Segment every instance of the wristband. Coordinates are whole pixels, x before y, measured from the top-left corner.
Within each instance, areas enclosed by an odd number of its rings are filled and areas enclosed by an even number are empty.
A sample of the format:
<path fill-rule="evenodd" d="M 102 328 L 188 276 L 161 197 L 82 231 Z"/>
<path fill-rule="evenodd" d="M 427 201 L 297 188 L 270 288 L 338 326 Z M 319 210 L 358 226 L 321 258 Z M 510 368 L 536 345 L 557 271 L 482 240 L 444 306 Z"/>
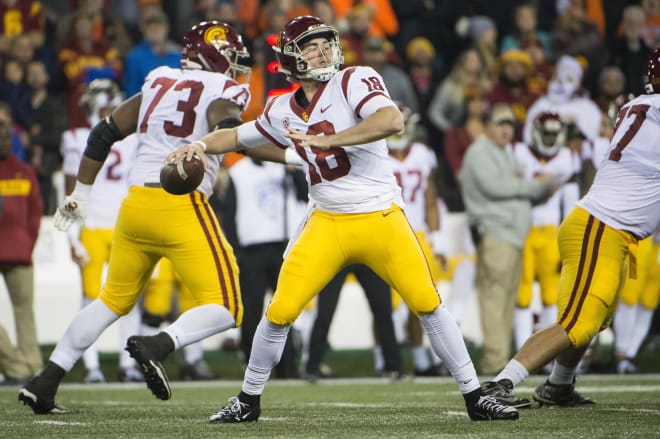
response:
<path fill-rule="evenodd" d="M 204 141 L 200 140 L 196 140 L 192 142 L 191 141 L 191 145 L 193 144 L 197 144 L 201 146 L 204 152 L 208 151 L 207 150 L 207 145 Z"/>
<path fill-rule="evenodd" d="M 76 181 L 76 184 L 74 189 L 70 196 L 78 200 L 87 200 L 92 187 L 92 185 L 88 184 L 81 183 L 80 181 Z"/>
<path fill-rule="evenodd" d="M 303 165 L 303 161 L 302 159 L 293 149 L 287 148 L 285 151 L 285 163 L 288 164 L 292 165 L 301 166 Z"/>

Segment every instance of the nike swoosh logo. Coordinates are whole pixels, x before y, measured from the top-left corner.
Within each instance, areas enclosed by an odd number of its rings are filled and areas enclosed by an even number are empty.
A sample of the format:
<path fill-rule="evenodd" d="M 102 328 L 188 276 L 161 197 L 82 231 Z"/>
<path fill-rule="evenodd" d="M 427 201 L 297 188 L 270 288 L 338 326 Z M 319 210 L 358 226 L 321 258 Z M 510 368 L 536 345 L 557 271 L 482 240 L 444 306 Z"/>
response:
<path fill-rule="evenodd" d="M 331 104 L 325 107 L 320 109 L 320 112 L 323 113 L 328 110 L 331 106 L 333 104 Z"/>

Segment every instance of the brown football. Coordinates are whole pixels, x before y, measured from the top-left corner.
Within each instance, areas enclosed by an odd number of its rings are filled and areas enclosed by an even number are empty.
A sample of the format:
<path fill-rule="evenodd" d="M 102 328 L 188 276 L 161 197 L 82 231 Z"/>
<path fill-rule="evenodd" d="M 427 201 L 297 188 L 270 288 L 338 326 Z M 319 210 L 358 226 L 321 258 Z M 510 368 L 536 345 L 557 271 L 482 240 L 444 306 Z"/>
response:
<path fill-rule="evenodd" d="M 160 174 L 160 182 L 163 189 L 168 192 L 175 195 L 180 195 L 189 193 L 195 190 L 203 180 L 204 176 L 204 168 L 202 160 L 198 155 L 194 155 L 192 159 L 188 161 L 183 158 L 178 162 L 165 164 L 161 169 Z"/>

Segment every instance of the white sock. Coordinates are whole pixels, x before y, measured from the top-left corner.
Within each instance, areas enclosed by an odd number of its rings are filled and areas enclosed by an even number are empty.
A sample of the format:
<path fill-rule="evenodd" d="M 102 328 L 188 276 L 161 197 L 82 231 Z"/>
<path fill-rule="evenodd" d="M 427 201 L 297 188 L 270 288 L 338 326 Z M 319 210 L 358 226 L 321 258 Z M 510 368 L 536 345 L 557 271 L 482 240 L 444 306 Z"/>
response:
<path fill-rule="evenodd" d="M 431 365 L 429 358 L 427 354 L 426 348 L 422 345 L 423 346 L 416 346 L 412 347 L 411 351 L 414 367 L 418 371 L 425 371 L 429 369 Z"/>
<path fill-rule="evenodd" d="M 202 342 L 196 342 L 188 345 L 183 348 L 184 358 L 186 363 L 192 365 L 202 360 L 203 358 L 203 347 Z"/>
<path fill-rule="evenodd" d="M 54 362 L 66 371 L 70 371 L 86 349 L 94 343 L 100 335 L 108 326 L 120 317 L 112 311 L 100 300 L 96 299 L 83 309 L 79 311 L 69 325 L 64 335 L 57 345 L 50 357 L 50 361 Z"/>
<path fill-rule="evenodd" d="M 567 367 L 563 366 L 556 361 L 555 360 L 552 372 L 549 377 L 550 383 L 555 384 L 572 384 L 574 380 L 575 372 L 575 367 Z"/>
<path fill-rule="evenodd" d="M 557 321 L 557 305 L 551 305 L 547 306 L 543 306 L 539 318 L 539 330 L 544 329 L 548 327 Z"/>
<path fill-rule="evenodd" d="M 195 307 L 185 312 L 178 317 L 177 320 L 163 330 L 172 338 L 176 349 L 201 340 L 205 338 L 235 326 L 235 322 L 234 318 L 226 308 L 217 304 L 208 304 Z"/>
<path fill-rule="evenodd" d="M 633 359 L 636 357 L 640 347 L 646 336 L 651 326 L 654 310 L 646 308 L 641 305 L 638 305 L 632 333 L 626 355 L 627 358 Z"/>
<path fill-rule="evenodd" d="M 637 310 L 637 306 L 631 306 L 622 302 L 619 302 L 613 320 L 613 327 L 615 334 L 615 352 L 619 354 L 624 354 L 628 351 L 631 341 L 635 324 Z"/>
<path fill-rule="evenodd" d="M 507 364 L 503 370 L 495 377 L 493 381 L 499 381 L 503 379 L 508 379 L 516 386 L 524 381 L 529 375 L 529 371 L 518 361 L 512 358 Z"/>
<path fill-rule="evenodd" d="M 140 334 L 141 322 L 141 313 L 140 306 L 135 305 L 129 313 L 119 319 L 118 325 L 119 327 L 119 365 L 121 369 L 126 369 L 132 367 L 136 367 L 135 361 L 125 349 L 127 338 L 133 335 Z"/>
<path fill-rule="evenodd" d="M 533 315 L 530 307 L 522 308 L 516 307 L 514 311 L 514 337 L 516 350 L 519 351 L 528 338 L 533 334 Z"/>
<path fill-rule="evenodd" d="M 431 313 L 419 317 L 420 321 L 427 334 L 431 346 L 436 353 L 443 361 L 458 384 L 461 393 L 465 394 L 477 389 L 480 385 L 475 369 L 466 347 L 460 330 L 454 318 L 449 312 L 443 303 Z"/>
<path fill-rule="evenodd" d="M 284 326 L 276 325 L 268 321 L 264 315 L 261 320 L 256 329 L 251 350 L 249 362 L 246 370 L 242 387 L 242 391 L 250 395 L 260 395 L 263 391 L 265 384 L 269 377 L 273 367 L 280 361 L 285 345 L 290 326 Z"/>
<path fill-rule="evenodd" d="M 96 343 L 93 343 L 83 352 L 82 357 L 83 362 L 86 370 L 94 370 L 100 368 L 98 351 L 96 347 Z M 92 302 L 93 300 L 83 295 L 81 308 L 84 308 Z"/>
<path fill-rule="evenodd" d="M 385 366 L 384 355 L 383 357 L 382 347 L 379 345 L 377 345 L 373 347 L 374 369 L 375 372 L 378 373 L 383 371 Z"/>
<path fill-rule="evenodd" d="M 476 267 L 473 261 L 469 259 L 465 259 L 455 268 L 451 282 L 450 289 L 451 293 L 447 305 L 458 324 L 462 321 L 463 314 L 466 307 L 474 292 L 474 285 L 476 274 Z"/>

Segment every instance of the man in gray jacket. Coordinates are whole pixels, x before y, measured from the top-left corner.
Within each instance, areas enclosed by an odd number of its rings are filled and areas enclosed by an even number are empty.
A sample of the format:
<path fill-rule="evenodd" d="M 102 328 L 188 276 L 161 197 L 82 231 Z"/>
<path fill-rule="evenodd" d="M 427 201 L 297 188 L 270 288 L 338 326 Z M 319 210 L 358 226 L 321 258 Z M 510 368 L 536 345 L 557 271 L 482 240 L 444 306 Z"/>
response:
<path fill-rule="evenodd" d="M 513 112 L 507 104 L 496 104 L 488 116 L 485 134 L 476 139 L 466 152 L 460 178 L 468 219 L 477 250 L 477 265 L 476 286 L 479 302 L 484 344 L 484 351 L 479 365 L 481 374 L 494 374 L 507 364 L 512 342 L 513 313 L 520 280 L 523 244 L 531 224 L 531 213 L 532 203 L 546 198 L 556 190 L 561 182 L 554 175 L 541 175 L 532 180 L 525 180 L 513 156 L 505 148 L 513 140 L 515 119 Z"/>

